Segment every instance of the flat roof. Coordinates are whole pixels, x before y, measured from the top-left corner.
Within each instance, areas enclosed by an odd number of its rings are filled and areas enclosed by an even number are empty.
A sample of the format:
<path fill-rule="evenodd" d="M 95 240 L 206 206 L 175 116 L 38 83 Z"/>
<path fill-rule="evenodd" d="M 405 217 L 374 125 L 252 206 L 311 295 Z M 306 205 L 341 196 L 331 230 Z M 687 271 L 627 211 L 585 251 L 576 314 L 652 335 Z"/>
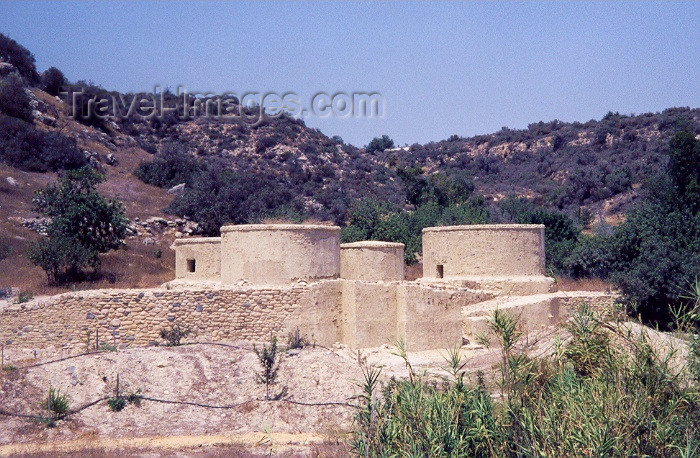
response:
<path fill-rule="evenodd" d="M 246 231 L 294 231 L 319 230 L 339 232 L 341 227 L 337 226 L 327 225 L 297 224 L 245 224 L 241 225 L 228 225 L 220 227 L 221 232 Z"/>
<path fill-rule="evenodd" d="M 396 242 L 376 241 L 357 241 L 359 242 L 345 243 L 340 245 L 340 249 L 365 248 L 404 248 L 405 244 Z"/>
<path fill-rule="evenodd" d="M 181 238 L 175 239 L 174 244 L 176 245 L 200 244 L 213 243 L 221 243 L 221 237 L 193 237 L 191 238 Z"/>
<path fill-rule="evenodd" d="M 461 231 L 495 230 L 537 230 L 546 228 L 543 224 L 481 224 L 477 225 L 446 226 L 438 227 L 432 227 L 424 228 L 421 232 L 438 232 Z"/>

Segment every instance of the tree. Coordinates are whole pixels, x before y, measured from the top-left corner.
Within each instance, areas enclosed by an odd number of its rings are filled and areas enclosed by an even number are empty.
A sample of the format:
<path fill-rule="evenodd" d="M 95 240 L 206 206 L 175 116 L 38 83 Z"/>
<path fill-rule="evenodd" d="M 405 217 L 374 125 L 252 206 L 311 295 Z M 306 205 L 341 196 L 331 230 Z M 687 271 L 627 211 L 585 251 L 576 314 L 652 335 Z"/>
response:
<path fill-rule="evenodd" d="M 372 139 L 369 143 L 366 148 L 367 153 L 381 152 L 387 149 L 394 148 L 394 143 L 392 139 L 386 135 L 381 136 L 383 137 L 376 137 Z"/>
<path fill-rule="evenodd" d="M 43 90 L 52 95 L 56 96 L 61 92 L 62 88 L 66 83 L 66 79 L 62 72 L 58 69 L 54 67 L 50 67 L 50 68 L 43 72 L 41 76 L 41 81 Z"/>
<path fill-rule="evenodd" d="M 262 349 L 258 349 L 254 344 L 254 350 L 259 360 L 261 367 L 261 371 L 256 376 L 256 381 L 261 384 L 264 384 L 266 388 L 266 400 L 270 400 L 270 387 L 277 383 L 277 379 L 279 367 L 279 362 L 277 356 L 278 345 L 277 344 L 277 338 L 273 336 L 269 348 L 267 345 L 263 345 Z"/>
<path fill-rule="evenodd" d="M 100 268 L 99 254 L 120 248 L 123 244 L 127 224 L 122 203 L 115 199 L 106 199 L 97 193 L 96 186 L 104 180 L 104 176 L 97 173 L 87 166 L 80 169 L 65 172 L 58 184 L 53 184 L 37 192 L 34 201 L 36 211 L 51 218 L 47 237 L 36 244 L 31 248 L 29 256 L 30 260 L 44 269 L 51 283 L 59 283 L 77 279 L 84 268 L 89 266 L 98 272 Z"/>
<path fill-rule="evenodd" d="M 31 84 L 35 84 L 39 79 L 35 64 L 35 59 L 32 53 L 14 40 L 0 33 L 0 61 L 5 61 L 13 65 L 19 71 L 20 75 L 26 79 Z"/>
<path fill-rule="evenodd" d="M 21 77 L 15 72 L 14 72 L 0 79 L 0 111 L 8 116 L 14 117 L 28 122 L 32 122 L 33 118 L 30 96 L 26 93 Z"/>
<path fill-rule="evenodd" d="M 700 145 L 691 133 L 686 131 L 677 134 L 669 141 L 670 151 L 668 170 L 646 183 L 647 199 L 627 215 L 625 222 L 616 228 L 610 241 L 611 259 L 611 279 L 623 293 L 631 312 L 639 313 L 643 319 L 656 323 L 663 327 L 669 326 L 671 321 L 671 309 L 689 305 L 688 295 L 690 290 L 700 276 L 700 193 L 697 184 L 700 180 Z"/>
<path fill-rule="evenodd" d="M 670 141 L 669 169 L 669 173 L 679 197 L 694 210 L 697 211 L 700 206 L 700 141 L 696 140 L 694 135 L 688 131 L 683 131 L 673 136 Z"/>

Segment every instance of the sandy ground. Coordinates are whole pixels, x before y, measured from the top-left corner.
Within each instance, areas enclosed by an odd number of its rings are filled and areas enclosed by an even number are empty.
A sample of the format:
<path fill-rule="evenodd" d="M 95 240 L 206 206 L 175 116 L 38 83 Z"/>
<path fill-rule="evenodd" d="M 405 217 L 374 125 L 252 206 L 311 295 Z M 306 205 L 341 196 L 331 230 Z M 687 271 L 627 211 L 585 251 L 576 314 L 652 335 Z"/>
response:
<path fill-rule="evenodd" d="M 272 454 L 278 456 L 342 456 L 348 452 L 344 443 L 352 429 L 363 364 L 381 368 L 383 384 L 392 377 L 405 378 L 408 374 L 405 363 L 390 346 L 354 351 L 342 347 L 331 349 L 318 347 L 282 352 L 278 384 L 272 388 L 272 395 L 281 394 L 281 400 L 265 401 L 265 388 L 256 381 L 259 363 L 251 345 L 240 343 L 196 344 L 174 347 L 150 347 L 86 355 L 27 368 L 32 362 L 17 363 L 20 369 L 0 372 L 0 410 L 30 415 L 42 415 L 41 403 L 51 385 L 69 395 L 72 410 L 114 394 L 118 375 L 122 395 L 139 392 L 146 398 L 229 407 L 217 408 L 144 400 L 141 406 L 129 405 L 121 412 L 111 412 L 104 400 L 48 428 L 36 420 L 0 415 L 0 455 L 65 456 L 259 456 Z M 474 378 L 477 371 L 483 371 L 490 386 L 497 377 L 499 356 L 496 351 L 473 346 L 462 348 L 469 376 Z M 412 353 L 408 356 L 414 371 L 434 379 L 447 378 L 445 350 Z M 526 338 L 529 355 L 538 356 L 548 353 L 559 339 L 566 340 L 568 333 L 560 329 Z M 655 332 L 632 323 L 620 325 L 632 336 L 643 331 L 656 349 L 682 348 L 682 341 L 669 335 Z"/>
<path fill-rule="evenodd" d="M 71 408 L 77 408 L 98 399 L 114 395 L 118 374 L 122 394 L 140 391 L 143 396 L 171 401 L 181 401 L 234 408 L 224 409 L 165 403 L 144 400 L 139 408 L 131 404 L 119 413 L 111 412 L 104 400 L 62 421 L 54 429 L 24 418 L 0 416 L 0 456 L 24 451 L 47 452 L 94 446 L 101 449 L 142 447 L 144 443 L 159 444 L 159 450 L 171 443 L 171 448 L 245 444 L 249 447 L 258 443 L 265 434 L 292 434 L 272 441 L 283 447 L 341 442 L 352 427 L 353 407 L 362 377 L 361 363 L 381 367 L 383 379 L 408 377 L 405 364 L 389 346 L 356 352 L 345 348 L 328 349 L 317 347 L 282 353 L 278 384 L 273 387 L 272 394 L 284 393 L 281 401 L 265 401 L 265 388 L 256 381 L 259 363 L 249 344 L 238 344 L 240 348 L 218 345 L 196 344 L 177 347 L 151 347 L 87 355 L 26 369 L 2 372 L 0 376 L 0 409 L 16 413 L 40 415 L 42 411 L 40 404 L 51 385 L 69 395 Z M 426 351 L 408 355 L 415 371 L 424 371 L 431 377 L 446 377 L 444 351 Z M 482 349 L 463 351 L 472 368 L 490 369 L 495 355 Z M 339 405 L 300 405 L 293 402 L 313 404 L 335 403 Z"/>

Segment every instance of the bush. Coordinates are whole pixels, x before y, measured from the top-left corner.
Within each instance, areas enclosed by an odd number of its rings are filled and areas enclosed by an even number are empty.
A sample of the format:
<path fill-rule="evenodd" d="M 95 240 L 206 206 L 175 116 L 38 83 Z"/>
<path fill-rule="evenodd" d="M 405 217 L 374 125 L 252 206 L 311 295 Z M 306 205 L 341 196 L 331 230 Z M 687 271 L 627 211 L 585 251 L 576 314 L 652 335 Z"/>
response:
<path fill-rule="evenodd" d="M 298 326 L 294 331 L 289 333 L 287 337 L 287 349 L 301 349 L 309 345 L 309 341 L 306 337 L 301 335 Z"/>
<path fill-rule="evenodd" d="M 573 278 L 594 278 L 607 279 L 612 269 L 613 258 L 612 249 L 612 238 L 604 234 L 599 234 L 594 236 L 583 235 L 579 238 L 578 243 L 573 249 L 569 255 L 565 258 L 562 273 Z"/>
<path fill-rule="evenodd" d="M 158 155 L 153 161 L 143 161 L 133 173 L 144 182 L 150 184 L 160 187 L 171 187 L 181 183 L 192 184 L 198 174 L 202 171 L 202 167 L 196 158 L 186 153 L 175 153 Z"/>
<path fill-rule="evenodd" d="M 27 122 L 33 122 L 32 106 L 30 105 L 31 99 L 26 92 L 22 79 L 17 73 L 12 73 L 0 79 L 0 112 L 12 117 L 20 119 Z"/>
<path fill-rule="evenodd" d="M 96 267 L 96 253 L 86 247 L 74 238 L 63 234 L 57 231 L 51 231 L 48 236 L 41 239 L 36 243 L 30 246 L 28 253 L 28 258 L 31 262 L 44 270 L 50 284 L 61 284 L 73 280 L 77 280 L 81 269 L 88 266 Z"/>
<path fill-rule="evenodd" d="M 175 325 L 170 329 L 161 329 L 160 333 L 160 337 L 165 340 L 168 346 L 180 346 L 183 338 L 190 334 L 190 329 L 181 329 L 179 325 Z"/>
<path fill-rule="evenodd" d="M 453 354 L 447 358 L 454 380 L 446 380 L 439 385 L 412 371 L 404 353 L 410 379 L 399 381 L 392 378 L 380 391 L 378 369 L 363 367 L 364 379 L 355 418 L 355 428 L 350 444 L 356 455 L 366 456 L 696 456 L 700 449 L 700 408 L 697 404 L 698 385 L 686 383 L 688 366 L 674 367 L 668 355 L 657 354 L 643 335 L 635 337 L 629 335 L 625 327 L 603 326 L 600 317 L 583 308 L 574 316 L 573 339 L 550 358 L 531 359 L 520 353 L 518 321 L 500 312 L 488 321 L 501 350 L 501 397 L 488 391 L 480 373 L 472 386 L 462 383 L 461 358 Z"/>
<path fill-rule="evenodd" d="M 12 253 L 12 249 L 8 243 L 7 243 L 2 239 L 0 239 L 0 261 L 1 261 L 7 258 Z"/>
<path fill-rule="evenodd" d="M 22 76 L 31 84 L 36 83 L 39 79 L 35 64 L 35 59 L 32 53 L 14 40 L 5 35 L 0 33 L 0 61 L 6 61 L 13 65 Z"/>
<path fill-rule="evenodd" d="M 167 209 L 169 213 L 188 217 L 199 224 L 203 232 L 208 235 L 218 235 L 220 227 L 226 224 L 239 224 L 257 222 L 267 217 L 284 216 L 301 207 L 296 205 L 297 200 L 290 190 L 290 186 L 276 178 L 272 172 L 237 172 L 216 166 L 212 166 L 197 176 L 192 185 L 187 187 L 184 192 L 176 197 Z"/>
<path fill-rule="evenodd" d="M 119 412 L 123 410 L 126 406 L 127 402 L 125 398 L 121 397 L 115 397 L 107 399 L 107 404 L 111 411 L 115 412 Z"/>
<path fill-rule="evenodd" d="M 106 199 L 97 193 L 96 186 L 105 178 L 87 167 L 78 170 L 65 172 L 59 183 L 38 191 L 34 200 L 35 210 L 51 219 L 48 229 L 48 236 L 42 239 L 31 247 L 28 256 L 31 261 L 45 270 L 50 283 L 60 283 L 78 278 L 83 268 L 90 267 L 97 271 L 100 267 L 99 254 L 120 248 L 125 236 L 127 225 L 122 202 L 112 199 Z"/>
<path fill-rule="evenodd" d="M 515 216 L 515 222 L 521 224 L 541 224 L 545 225 L 545 252 L 547 267 L 556 273 L 562 273 L 566 271 L 567 263 L 567 259 L 576 246 L 580 235 L 580 231 L 573 220 L 565 214 L 539 209 L 530 211 L 526 211 Z"/>
<path fill-rule="evenodd" d="M 433 201 L 417 206 L 414 211 L 394 210 L 389 204 L 368 199 L 357 201 L 350 212 L 349 225 L 341 229 L 341 241 L 345 243 L 364 240 L 378 240 L 404 243 L 404 255 L 405 262 L 410 264 L 417 261 L 417 257 L 422 251 L 422 229 L 427 227 L 448 225 L 477 224 L 488 222 L 488 212 L 484 200 L 480 198 L 473 198 L 458 205 L 451 205 L 444 207 Z"/>
<path fill-rule="evenodd" d="M 383 137 L 376 137 L 372 139 L 366 147 L 366 152 L 369 153 L 381 152 L 387 149 L 394 148 L 394 143 L 392 139 L 386 135 L 381 136 Z"/>
<path fill-rule="evenodd" d="M 18 296 L 18 303 L 26 303 L 34 299 L 34 293 L 30 291 L 21 291 L 19 295 Z"/>
<path fill-rule="evenodd" d="M 269 346 L 264 344 L 260 350 L 254 344 L 254 350 L 259 360 L 261 367 L 261 371 L 256 375 L 256 379 L 259 384 L 264 384 L 266 389 L 266 400 L 270 400 L 270 388 L 277 383 L 277 379 L 279 368 L 279 363 L 277 355 L 277 339 L 273 337 Z"/>
<path fill-rule="evenodd" d="M 67 82 L 62 72 L 58 69 L 54 67 L 50 67 L 50 68 L 43 72 L 41 76 L 41 81 L 43 90 L 52 95 L 57 96 L 63 89 L 63 87 Z"/>
<path fill-rule="evenodd" d="M 0 114 L 0 158 L 12 166 L 25 170 L 39 172 L 66 170 L 80 168 L 86 164 L 86 159 L 77 147 L 75 141 L 58 132 L 52 131 L 47 132 L 36 129 L 33 125 L 19 119 Z"/>
<path fill-rule="evenodd" d="M 663 327 L 669 326 L 671 320 L 670 307 L 679 307 L 688 301 L 683 298 L 700 272 L 700 215 L 694 214 L 686 209 L 678 208 L 672 203 L 646 202 L 628 215 L 626 221 L 615 229 L 611 244 L 612 252 L 612 268 L 611 279 L 622 292 L 631 311 L 640 314 L 644 320 L 657 323 Z"/>
<path fill-rule="evenodd" d="M 121 395 L 110 398 L 107 399 L 107 404 L 109 408 L 112 412 L 120 412 L 129 404 L 135 405 L 136 407 L 140 407 L 143 397 L 141 394 L 141 389 L 137 390 L 137 391 L 126 396 L 121 396 Z"/>
<path fill-rule="evenodd" d="M 63 417 L 69 410 L 69 399 L 67 395 L 60 392 L 60 389 L 56 389 L 50 386 L 47 397 L 43 402 L 43 406 L 49 414 L 50 421 L 49 426 L 52 426 L 54 421 Z"/>

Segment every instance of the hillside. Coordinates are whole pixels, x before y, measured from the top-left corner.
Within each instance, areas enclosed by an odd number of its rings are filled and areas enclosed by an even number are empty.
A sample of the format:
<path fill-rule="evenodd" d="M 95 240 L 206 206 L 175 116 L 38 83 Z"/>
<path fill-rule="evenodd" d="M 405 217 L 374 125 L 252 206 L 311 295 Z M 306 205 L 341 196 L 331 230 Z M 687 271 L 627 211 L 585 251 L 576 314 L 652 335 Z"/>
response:
<path fill-rule="evenodd" d="M 356 198 L 368 197 L 400 206 L 406 203 L 407 183 L 399 178 L 400 171 L 415 168 L 423 178 L 438 173 L 448 176 L 467 175 L 475 184 L 475 194 L 498 200 L 511 194 L 531 198 L 539 205 L 573 214 L 583 207 L 614 225 L 637 199 L 639 186 L 667 163 L 669 138 L 683 127 L 700 134 L 700 109 L 672 108 L 659 113 L 632 115 L 609 114 L 599 121 L 592 120 L 584 123 L 538 122 L 523 130 L 503 129 L 496 133 L 466 138 L 454 136 L 446 140 L 372 152 L 350 145 L 340 144 L 316 130 L 307 128 L 303 122 L 285 116 L 265 120 L 255 127 L 241 121 L 204 118 L 167 124 L 125 122 L 124 131 L 133 134 L 146 149 L 161 156 L 183 153 L 195 155 L 202 162 L 216 162 L 234 170 L 263 174 L 293 190 L 296 210 L 308 217 L 344 223 L 348 209 Z"/>
<path fill-rule="evenodd" d="M 580 205 L 613 222 L 638 198 L 638 185 L 668 159 L 668 138 L 682 125 L 700 132 L 700 109 L 669 109 L 661 113 L 627 116 L 610 114 L 602 120 L 583 123 L 535 123 L 526 130 L 505 130 L 492 134 L 469 138 L 455 137 L 437 142 L 370 153 L 363 149 L 336 141 L 294 119 L 285 116 L 269 119 L 252 126 L 240 120 L 201 118 L 165 123 L 123 119 L 94 127 L 76 122 L 69 114 L 69 105 L 34 87 L 38 105 L 34 123 L 38 130 L 60 132 L 73 140 L 93 165 L 105 173 L 107 180 L 100 188 L 107 196 L 117 196 L 125 203 L 128 218 L 143 221 L 153 217 L 175 220 L 177 216 L 163 212 L 175 198 L 165 188 L 145 184 L 133 175 L 139 164 L 172 155 L 194 157 L 197 164 L 216 164 L 217 170 L 230 169 L 246 177 L 262 177 L 239 191 L 246 196 L 262 194 L 266 186 L 278 191 L 271 207 L 293 203 L 291 212 L 279 213 L 278 217 L 324 220 L 342 224 L 354 200 L 365 197 L 386 201 L 399 208 L 405 204 L 406 188 L 396 171 L 401 168 L 419 167 L 424 177 L 437 172 L 448 175 L 465 171 L 475 183 L 475 193 L 496 200 L 510 194 L 530 197 L 543 206 L 574 212 Z M 42 271 L 25 260 L 26 247 L 37 236 L 22 219 L 33 218 L 31 199 L 34 192 L 56 178 L 55 172 L 33 173 L 2 165 L 0 187 L 3 197 L 0 207 L 0 224 L 4 242 L 11 247 L 11 255 L 1 264 L 12 267 L 4 270 L 2 287 L 19 286 L 37 292 L 48 292 Z M 93 285 L 153 286 L 172 277 L 172 251 L 168 248 L 178 231 L 163 222 L 152 224 L 127 241 L 127 249 L 107 255 L 103 266 L 107 276 Z M 7 178 L 17 181 L 18 185 L 11 185 Z"/>
<path fill-rule="evenodd" d="M 537 122 L 520 131 L 504 128 L 496 133 L 466 138 L 455 135 L 445 140 L 396 148 L 357 147 L 328 136 L 287 115 L 262 117 L 251 123 L 250 117 L 192 116 L 183 119 L 171 112 L 161 117 L 129 116 L 110 105 L 102 114 L 117 115 L 104 120 L 88 108 L 97 97 L 121 101 L 124 108 L 147 94 L 120 94 L 86 82 L 69 83 L 55 67 L 39 75 L 30 52 L 6 37 L 5 62 L 0 62 L 0 240 L 0 288 L 15 287 L 38 294 L 65 290 L 47 286 L 43 272 L 26 259 L 27 249 L 46 225 L 33 211 L 32 198 L 37 190 L 56 180 L 61 171 L 88 164 L 106 176 L 98 191 L 123 201 L 130 224 L 125 249 L 104 255 L 102 274 L 70 288 L 155 286 L 172 278 L 174 265 L 171 244 L 176 237 L 199 234 L 216 235 L 221 225 L 274 220 L 319 221 L 347 226 L 358 201 L 365 199 L 381 203 L 381 207 L 365 207 L 387 219 L 390 212 L 409 211 L 392 217 L 415 233 L 427 225 L 509 221 L 497 203 L 509 195 L 525 197 L 541 208 L 562 211 L 581 227 L 597 220 L 616 224 L 640 197 L 641 184 L 667 165 L 671 135 L 683 129 L 700 134 L 700 109 L 672 108 L 660 112 L 637 115 L 608 114 L 602 119 L 583 123 Z M 404 229 L 395 227 L 389 238 L 407 243 L 408 260 L 415 260 L 421 246 L 410 243 Z M 442 216 L 429 206 L 417 211 L 413 223 L 409 212 L 432 200 L 449 209 Z M 162 104 L 185 106 L 184 100 L 166 91 Z M 83 117 L 72 112 L 73 92 L 83 92 L 78 100 Z M 236 99 L 226 99 L 244 115 L 255 114 L 253 109 L 241 109 Z M 346 238 L 369 237 L 354 226 Z M 188 113 L 207 99 L 188 100 Z"/>
<path fill-rule="evenodd" d="M 94 158 L 91 163 L 106 175 L 106 182 L 98 187 L 104 195 L 119 198 L 125 203 L 127 217 L 134 221 L 138 220 L 144 221 L 152 217 L 169 217 L 161 211 L 173 197 L 165 191 L 143 183 L 133 175 L 133 169 L 150 155 L 137 146 L 132 138 L 113 131 L 103 132 L 76 122 L 68 115 L 66 105 L 44 92 L 34 88 L 38 103 L 38 115 L 33 123 L 39 130 L 60 132 L 64 135 L 75 140 L 80 151 L 88 157 Z M 56 180 L 57 174 L 53 172 L 39 173 L 22 170 L 0 163 L 0 243 L 9 247 L 9 256 L 0 262 L 0 288 L 16 287 L 38 294 L 48 294 L 66 290 L 47 286 L 45 273 L 26 259 L 26 254 L 29 244 L 37 239 L 37 233 L 31 229 L 37 227 L 33 219 L 38 216 L 32 210 L 32 197 L 37 190 Z M 125 249 L 104 255 L 104 276 L 79 288 L 109 287 L 115 285 L 130 287 L 157 285 L 172 278 L 174 270 L 174 255 L 169 248 L 175 233 L 151 224 L 148 228 L 138 227 L 140 234 L 135 234 L 127 239 Z M 158 249 L 162 257 L 155 257 Z"/>
<path fill-rule="evenodd" d="M 638 196 L 635 191 L 643 181 L 667 164 L 669 137 L 684 127 L 700 135 L 700 109 L 671 108 L 659 113 L 647 113 L 636 115 L 609 113 L 599 121 L 566 123 L 558 121 L 531 123 L 527 129 L 519 130 L 504 128 L 496 133 L 465 138 L 454 135 L 446 140 L 385 151 L 381 156 L 384 164 L 393 167 L 419 167 L 427 174 L 437 172 L 450 173 L 467 171 L 473 178 L 477 193 L 496 199 L 512 194 L 533 198 L 539 204 L 572 212 L 580 205 L 614 221 Z"/>

